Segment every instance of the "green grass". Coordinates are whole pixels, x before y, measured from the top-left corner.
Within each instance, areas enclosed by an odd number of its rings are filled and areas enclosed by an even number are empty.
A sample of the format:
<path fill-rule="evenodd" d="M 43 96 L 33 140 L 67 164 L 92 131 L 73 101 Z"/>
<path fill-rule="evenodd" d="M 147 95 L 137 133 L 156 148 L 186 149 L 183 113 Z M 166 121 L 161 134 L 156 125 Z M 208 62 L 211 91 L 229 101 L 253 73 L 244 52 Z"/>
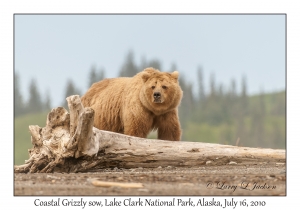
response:
<path fill-rule="evenodd" d="M 29 156 L 28 149 L 32 148 L 31 139 L 31 137 L 29 131 L 29 125 L 37 125 L 43 128 L 46 124 L 47 113 L 45 112 L 46 113 L 30 114 L 26 115 L 15 118 L 14 125 L 14 164 L 17 165 L 24 164 L 24 161 L 28 159 Z"/>
<path fill-rule="evenodd" d="M 272 114 L 277 111 L 280 110 L 279 113 L 281 114 L 285 114 L 282 112 L 284 112 L 286 97 L 286 92 L 284 91 L 279 91 L 281 92 L 272 93 L 268 93 L 264 94 L 264 99 L 265 109 L 266 113 L 271 114 Z M 259 103 L 259 95 L 255 95 L 248 98 L 250 98 L 250 105 L 253 106 L 258 105 Z"/>
<path fill-rule="evenodd" d="M 257 139 L 257 138 L 251 129 L 252 125 L 252 121 L 249 117 L 245 119 L 243 128 L 244 130 L 243 134 L 239 133 L 238 126 L 229 124 L 223 123 L 219 125 L 210 125 L 206 123 L 197 123 L 189 122 L 184 130 L 183 128 L 182 140 L 185 141 L 203 142 L 212 143 L 217 143 L 229 145 L 236 145 L 237 139 L 240 138 L 239 145 L 240 146 L 255 147 L 259 147 L 279 149 L 285 149 L 286 145 L 285 144 L 286 140 L 285 131 L 285 118 L 283 117 L 273 116 L 275 117 L 268 117 L 264 120 L 263 125 L 263 135 L 262 139 Z"/>

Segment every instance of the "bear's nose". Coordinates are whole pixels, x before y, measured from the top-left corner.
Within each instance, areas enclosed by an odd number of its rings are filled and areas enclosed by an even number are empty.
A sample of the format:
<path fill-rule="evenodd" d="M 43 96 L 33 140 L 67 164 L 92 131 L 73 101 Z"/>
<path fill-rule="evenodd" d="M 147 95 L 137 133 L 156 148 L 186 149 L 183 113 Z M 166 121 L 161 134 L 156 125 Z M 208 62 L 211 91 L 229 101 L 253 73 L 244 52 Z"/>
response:
<path fill-rule="evenodd" d="M 159 92 L 154 92 L 154 98 L 160 98 L 161 97 L 161 93 Z"/>

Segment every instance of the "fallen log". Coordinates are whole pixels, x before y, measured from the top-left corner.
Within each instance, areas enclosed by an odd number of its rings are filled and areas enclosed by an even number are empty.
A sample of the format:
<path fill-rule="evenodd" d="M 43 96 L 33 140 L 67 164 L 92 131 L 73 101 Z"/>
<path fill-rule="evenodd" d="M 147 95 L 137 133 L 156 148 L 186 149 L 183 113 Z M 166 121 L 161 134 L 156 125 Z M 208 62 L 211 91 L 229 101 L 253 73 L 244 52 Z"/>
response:
<path fill-rule="evenodd" d="M 29 126 L 33 148 L 29 150 L 29 159 L 25 161 L 25 164 L 13 167 L 15 172 L 29 173 L 62 172 L 81 172 L 94 171 L 101 168 L 133 168 L 142 167 L 149 168 L 170 166 L 175 167 L 191 167 L 205 165 L 246 164 L 249 165 L 265 162 L 274 163 L 285 163 L 285 150 L 242 147 L 225 145 L 195 142 L 187 142 L 183 141 L 179 142 L 149 139 L 145 139 L 97 129 L 93 127 L 94 115 L 94 110 L 81 104 L 80 97 L 76 95 L 67 98 L 70 114 L 66 109 L 59 107 L 51 110 L 47 117 L 46 126 L 42 128 L 36 125 Z"/>

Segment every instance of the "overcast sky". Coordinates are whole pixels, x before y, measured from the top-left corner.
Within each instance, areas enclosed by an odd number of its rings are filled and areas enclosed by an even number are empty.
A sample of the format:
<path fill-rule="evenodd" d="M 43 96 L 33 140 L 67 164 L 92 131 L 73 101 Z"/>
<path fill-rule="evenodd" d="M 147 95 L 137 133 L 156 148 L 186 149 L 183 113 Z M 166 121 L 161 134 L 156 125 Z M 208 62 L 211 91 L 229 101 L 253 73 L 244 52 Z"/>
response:
<path fill-rule="evenodd" d="M 285 15 L 279 15 L 15 15 L 15 22 L 14 26 L 15 32 L 15 70 L 20 76 L 23 96 L 27 99 L 30 79 L 35 78 L 40 91 L 44 95 L 47 90 L 51 93 L 52 106 L 59 106 L 63 101 L 67 78 L 72 79 L 78 88 L 85 92 L 88 84 L 88 73 L 93 65 L 99 68 L 103 67 L 106 71 L 106 77 L 117 77 L 121 66 L 128 51 L 133 50 L 136 63 L 140 64 L 143 56 L 146 60 L 157 59 L 162 63 L 162 71 L 167 71 L 171 68 L 172 62 L 176 64 L 181 75 L 194 84 L 194 91 L 197 92 L 197 67 L 202 66 L 204 73 L 204 82 L 208 87 L 210 74 L 214 73 L 217 82 L 229 86 L 231 80 L 236 79 L 238 89 L 243 75 L 247 77 L 248 91 L 251 95 L 262 91 L 267 92 L 279 91 L 285 89 Z"/>

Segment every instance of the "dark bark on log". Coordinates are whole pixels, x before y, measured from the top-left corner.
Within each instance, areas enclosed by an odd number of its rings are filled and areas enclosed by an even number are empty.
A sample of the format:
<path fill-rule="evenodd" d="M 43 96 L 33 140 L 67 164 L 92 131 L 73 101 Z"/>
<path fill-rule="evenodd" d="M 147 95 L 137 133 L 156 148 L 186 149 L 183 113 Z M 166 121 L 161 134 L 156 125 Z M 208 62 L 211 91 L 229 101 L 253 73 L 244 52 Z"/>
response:
<path fill-rule="evenodd" d="M 195 142 L 180 142 L 146 139 L 100 130 L 93 127 L 94 115 L 94 111 L 88 107 L 84 108 L 81 103 L 79 96 L 71 96 L 67 98 L 70 114 L 62 107 L 55 108 L 48 114 L 46 126 L 42 128 L 36 125 L 29 126 L 33 148 L 29 150 L 29 160 L 25 161 L 25 165 L 15 166 L 15 172 L 32 173 L 57 172 L 81 172 L 94 171 L 101 168 L 128 168 L 145 167 L 145 168 L 162 166 L 183 167 L 191 167 L 205 165 L 223 165 L 233 163 L 246 165 L 257 164 L 261 162 L 285 162 L 285 150 L 253 148 Z"/>

